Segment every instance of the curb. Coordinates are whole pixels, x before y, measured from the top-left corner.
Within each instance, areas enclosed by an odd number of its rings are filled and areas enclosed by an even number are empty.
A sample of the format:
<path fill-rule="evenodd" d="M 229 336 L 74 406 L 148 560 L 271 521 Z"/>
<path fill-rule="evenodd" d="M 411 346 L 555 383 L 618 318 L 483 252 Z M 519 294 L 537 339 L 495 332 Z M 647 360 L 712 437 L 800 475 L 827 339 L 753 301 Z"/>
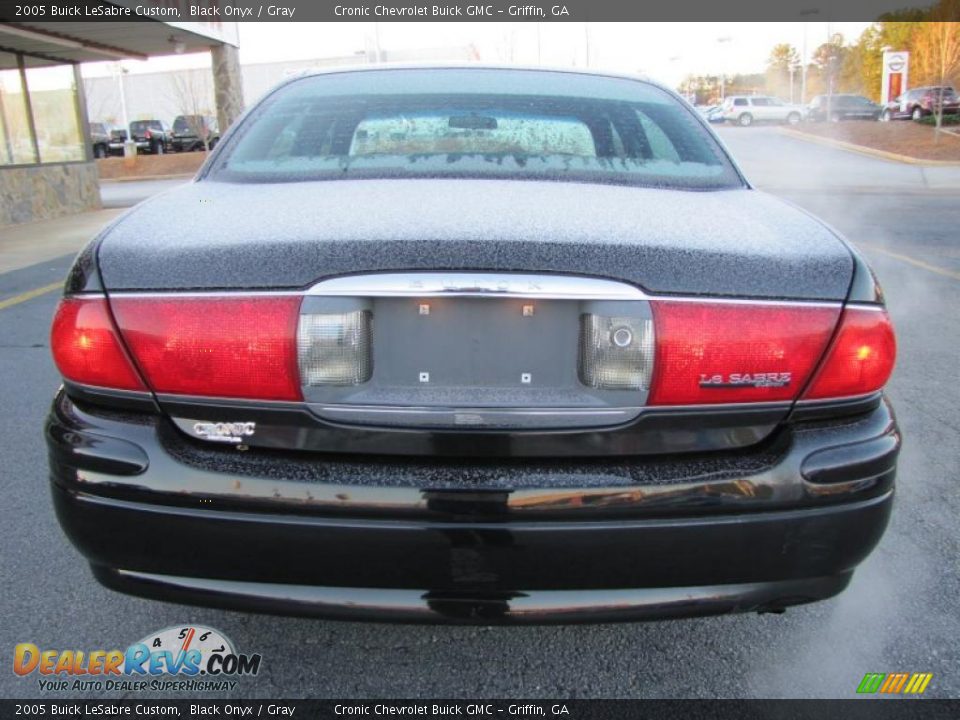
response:
<path fill-rule="evenodd" d="M 919 166 L 960 167 L 960 161 L 944 160 L 927 160 L 873 148 L 848 142 L 806 133 L 793 129 L 779 128 L 779 133 L 802 140 L 862 154 L 901 163 Z"/>
<path fill-rule="evenodd" d="M 131 176 L 112 178 L 100 178 L 99 183 L 118 183 L 157 180 L 188 179 L 195 177 L 196 173 L 183 173 L 179 174 L 153 175 L 129 177 Z"/>

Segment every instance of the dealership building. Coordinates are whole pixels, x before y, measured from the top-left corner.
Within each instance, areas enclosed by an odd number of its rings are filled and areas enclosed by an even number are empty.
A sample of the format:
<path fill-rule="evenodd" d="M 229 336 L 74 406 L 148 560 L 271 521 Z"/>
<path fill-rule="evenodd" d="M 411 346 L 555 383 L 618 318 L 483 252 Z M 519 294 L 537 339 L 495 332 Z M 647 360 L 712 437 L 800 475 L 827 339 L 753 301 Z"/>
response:
<path fill-rule="evenodd" d="M 0 22 L 0 226 L 42 220 L 100 207 L 99 183 L 90 140 L 89 116 L 80 63 L 110 60 L 141 59 L 157 56 L 209 50 L 213 59 L 209 73 L 218 120 L 223 129 L 243 110 L 243 95 L 238 53 L 237 27 L 235 23 L 164 22 L 130 17 L 131 21 L 87 22 Z M 133 7 L 134 3 L 114 0 L 112 5 Z"/>

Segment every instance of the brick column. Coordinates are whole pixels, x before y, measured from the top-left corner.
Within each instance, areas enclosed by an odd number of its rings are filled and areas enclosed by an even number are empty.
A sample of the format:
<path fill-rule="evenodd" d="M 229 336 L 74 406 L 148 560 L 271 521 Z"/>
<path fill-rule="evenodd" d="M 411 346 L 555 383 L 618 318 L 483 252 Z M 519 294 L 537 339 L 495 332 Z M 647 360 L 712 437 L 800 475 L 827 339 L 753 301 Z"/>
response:
<path fill-rule="evenodd" d="M 222 44 L 211 48 L 212 68 L 218 124 L 221 133 L 225 132 L 242 111 L 244 107 L 242 80 L 238 51 L 237 47 L 227 44 Z"/>

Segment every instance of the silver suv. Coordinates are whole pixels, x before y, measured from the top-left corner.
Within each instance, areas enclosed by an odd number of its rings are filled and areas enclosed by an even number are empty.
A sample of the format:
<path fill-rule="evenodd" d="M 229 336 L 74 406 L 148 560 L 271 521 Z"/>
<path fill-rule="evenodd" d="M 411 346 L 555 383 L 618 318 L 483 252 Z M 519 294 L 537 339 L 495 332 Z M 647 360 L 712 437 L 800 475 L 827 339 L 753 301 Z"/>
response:
<path fill-rule="evenodd" d="M 722 115 L 727 122 L 734 122 L 742 126 L 749 126 L 756 121 L 779 122 L 794 125 L 799 123 L 804 115 L 804 108 L 799 105 L 788 104 L 775 97 L 765 96 L 727 96 L 722 105 Z"/>

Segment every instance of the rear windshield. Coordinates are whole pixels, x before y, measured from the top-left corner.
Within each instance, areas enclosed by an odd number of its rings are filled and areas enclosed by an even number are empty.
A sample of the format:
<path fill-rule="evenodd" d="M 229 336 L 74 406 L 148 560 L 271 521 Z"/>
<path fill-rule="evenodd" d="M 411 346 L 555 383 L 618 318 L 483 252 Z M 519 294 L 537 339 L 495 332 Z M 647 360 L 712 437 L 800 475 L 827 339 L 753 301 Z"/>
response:
<path fill-rule="evenodd" d="M 158 130 L 162 129 L 162 123 L 159 121 L 135 121 L 130 124 L 131 131 L 136 133 L 144 131 L 148 129 L 154 129 Z"/>
<path fill-rule="evenodd" d="M 387 70 L 332 74 L 299 79 L 273 93 L 255 110 L 224 149 L 211 173 L 218 180 L 245 182 L 281 182 L 324 179 L 417 177 L 491 177 L 609 183 L 699 189 L 738 186 L 742 183 L 720 148 L 692 111 L 663 90 L 643 82 L 568 73 L 476 69 L 472 70 Z"/>

